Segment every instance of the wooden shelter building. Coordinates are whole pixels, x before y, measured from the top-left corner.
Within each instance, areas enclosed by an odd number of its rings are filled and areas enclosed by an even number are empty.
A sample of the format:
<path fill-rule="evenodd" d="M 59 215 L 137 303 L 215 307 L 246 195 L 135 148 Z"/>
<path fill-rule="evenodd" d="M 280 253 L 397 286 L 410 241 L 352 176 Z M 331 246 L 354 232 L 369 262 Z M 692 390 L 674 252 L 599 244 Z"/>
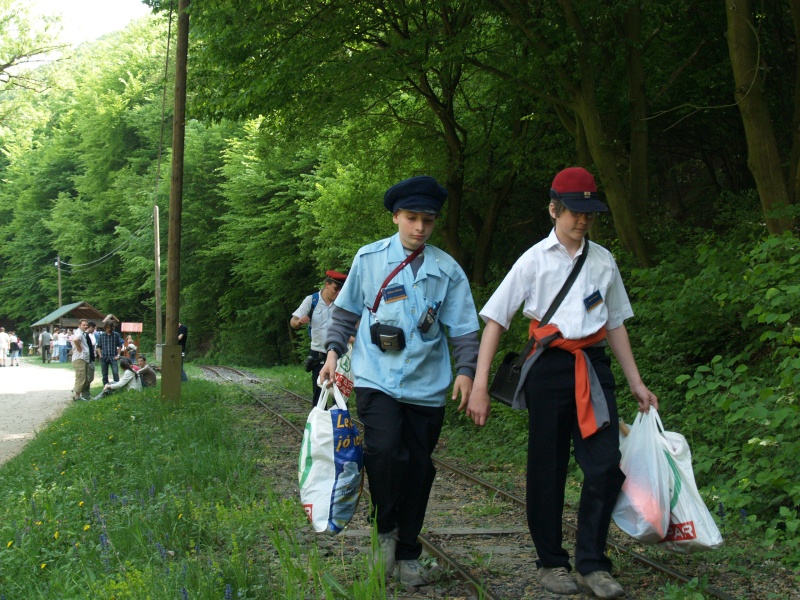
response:
<path fill-rule="evenodd" d="M 60 329 L 76 329 L 83 318 L 96 323 L 101 323 L 104 319 L 104 314 L 86 302 L 82 301 L 74 303 L 62 306 L 38 321 L 31 325 L 33 340 L 33 346 L 38 347 L 39 334 L 45 329 L 51 333 L 56 327 Z"/>

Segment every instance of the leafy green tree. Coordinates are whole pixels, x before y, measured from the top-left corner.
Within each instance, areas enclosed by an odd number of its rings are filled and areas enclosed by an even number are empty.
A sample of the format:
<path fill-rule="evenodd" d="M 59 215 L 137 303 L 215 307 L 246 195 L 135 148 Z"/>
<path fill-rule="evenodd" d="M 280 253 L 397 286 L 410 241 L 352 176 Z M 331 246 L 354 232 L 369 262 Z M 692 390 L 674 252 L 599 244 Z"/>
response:
<path fill-rule="evenodd" d="M 45 71 L 35 69 L 38 63 L 45 61 L 52 53 L 65 47 L 54 40 L 54 32 L 55 22 L 51 19 L 44 19 L 40 26 L 34 23 L 27 4 L 19 0 L 0 0 L 0 94 L 7 95 L 14 89 L 27 89 L 41 92 L 49 86 L 50 82 Z M 6 122 L 8 115 L 5 108 L 0 112 L 0 125 Z"/>
<path fill-rule="evenodd" d="M 473 67 L 466 58 L 476 44 L 489 43 L 500 34 L 493 20 L 482 19 L 473 9 L 474 3 L 453 1 L 437 4 L 378 3 L 366 1 L 337 5 L 292 2 L 261 5 L 243 2 L 212 2 L 192 5 L 190 18 L 196 42 L 192 50 L 190 77 L 197 87 L 193 105 L 199 116 L 210 119 L 273 116 L 310 141 L 327 127 L 358 118 L 376 128 L 374 134 L 391 133 L 402 147 L 412 138 L 428 156 L 420 168 L 442 180 L 450 192 L 442 230 L 446 248 L 479 283 L 485 283 L 498 218 L 511 196 L 524 154 L 517 149 L 532 147 L 536 130 L 523 120 L 532 110 L 531 103 L 501 96 L 491 87 L 497 82 Z M 484 152 L 493 154 L 488 161 L 470 160 Z"/>
<path fill-rule="evenodd" d="M 800 83 L 795 70 L 795 88 L 792 92 L 794 108 L 791 118 L 793 138 L 788 145 L 789 152 L 782 152 L 776 135 L 773 116 L 766 90 L 766 70 L 760 59 L 762 47 L 766 47 L 768 36 L 765 31 L 762 39 L 762 23 L 766 21 L 764 15 L 757 16 L 748 0 L 724 3 L 727 19 L 727 37 L 731 63 L 735 84 L 734 97 L 739 108 L 747 140 L 748 154 L 748 165 L 755 180 L 768 230 L 775 233 L 792 230 L 792 220 L 785 210 L 797 196 L 800 185 L 800 135 L 797 131 L 800 118 Z M 800 27 L 800 2 L 791 1 L 786 4 L 791 12 L 791 25 L 794 35 L 794 62 L 798 61 L 800 54 L 796 48 Z M 792 158 L 787 170 L 783 168 L 784 157 Z"/>
<path fill-rule="evenodd" d="M 63 275 L 63 302 L 85 300 L 106 311 L 134 318 L 140 317 L 143 294 L 136 276 L 142 274 L 137 252 L 142 251 L 152 256 L 152 233 L 148 233 L 148 219 L 152 211 L 152 185 L 158 141 L 151 133 L 159 127 L 164 43 L 162 29 L 157 23 L 143 23 L 118 36 L 111 36 L 84 49 L 73 62 L 48 65 L 50 76 L 58 80 L 60 86 L 27 98 L 29 112 L 33 117 L 5 136 L 8 184 L 1 189 L 13 211 L 3 213 L 0 230 L 3 237 L 4 283 L 0 295 L 8 294 L 17 315 L 40 315 L 56 308 L 54 257 L 60 256 L 65 264 Z M 149 249 L 141 248 L 141 238 L 150 237 Z M 153 118 L 153 124 L 143 128 L 143 121 Z"/>

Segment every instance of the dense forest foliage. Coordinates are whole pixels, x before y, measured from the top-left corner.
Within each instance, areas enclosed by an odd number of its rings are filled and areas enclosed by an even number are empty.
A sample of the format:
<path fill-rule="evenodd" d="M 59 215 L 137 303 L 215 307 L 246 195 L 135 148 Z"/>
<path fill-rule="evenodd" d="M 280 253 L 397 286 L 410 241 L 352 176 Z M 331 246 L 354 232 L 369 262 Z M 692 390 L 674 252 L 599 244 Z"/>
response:
<path fill-rule="evenodd" d="M 628 324 L 644 380 L 661 398 L 666 423 L 688 436 L 694 452 L 698 479 L 718 516 L 758 533 L 779 559 L 800 565 L 797 535 L 800 491 L 797 385 L 800 381 L 800 270 L 796 224 L 800 181 L 799 2 L 747 2 L 539 0 L 333 1 L 208 0 L 190 5 L 188 110 L 182 223 L 181 320 L 190 327 L 190 355 L 245 365 L 294 363 L 305 354 L 306 334 L 289 329 L 289 315 L 331 268 L 346 270 L 357 247 L 394 231 L 381 199 L 386 187 L 413 174 L 435 175 L 451 192 L 432 241 L 452 254 L 468 272 L 479 308 L 520 253 L 548 233 L 547 194 L 552 177 L 562 167 L 578 163 L 594 172 L 612 211 L 595 225 L 592 237 L 615 251 L 637 316 Z M 21 55 L 8 19 L 0 19 L 0 75 L 0 271 L 0 321 L 26 336 L 27 326 L 58 307 L 56 257 L 62 261 L 62 303 L 85 300 L 102 311 L 145 323 L 145 347 L 155 341 L 153 205 L 161 207 L 161 248 L 166 248 L 174 55 L 168 64 L 169 2 L 151 0 L 156 15 L 35 69 L 17 71 L 6 58 Z M 527 326 L 519 319 L 503 342 L 517 347 Z M 0 11 L 19 16 L 19 4 L 0 0 Z M 497 419 L 525 418 L 499 409 Z"/>

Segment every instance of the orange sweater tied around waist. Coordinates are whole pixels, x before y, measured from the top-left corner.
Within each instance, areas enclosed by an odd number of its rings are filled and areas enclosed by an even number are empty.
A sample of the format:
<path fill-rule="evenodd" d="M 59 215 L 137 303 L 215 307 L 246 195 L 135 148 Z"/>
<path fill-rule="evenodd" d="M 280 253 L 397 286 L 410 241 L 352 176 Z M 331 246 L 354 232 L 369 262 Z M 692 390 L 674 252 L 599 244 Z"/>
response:
<path fill-rule="evenodd" d="M 549 324 L 539 328 L 539 321 L 532 320 L 529 329 L 529 337 L 534 336 L 537 341 L 532 350 L 529 357 L 542 345 L 546 347 L 562 349 L 572 353 L 575 357 L 575 396 L 578 421 L 583 439 L 589 437 L 608 424 L 599 421 L 595 412 L 591 391 L 591 383 L 589 371 L 585 355 L 582 350 L 599 343 L 606 339 L 606 330 L 604 326 L 594 334 L 577 340 L 570 340 L 564 338 L 557 326 Z"/>

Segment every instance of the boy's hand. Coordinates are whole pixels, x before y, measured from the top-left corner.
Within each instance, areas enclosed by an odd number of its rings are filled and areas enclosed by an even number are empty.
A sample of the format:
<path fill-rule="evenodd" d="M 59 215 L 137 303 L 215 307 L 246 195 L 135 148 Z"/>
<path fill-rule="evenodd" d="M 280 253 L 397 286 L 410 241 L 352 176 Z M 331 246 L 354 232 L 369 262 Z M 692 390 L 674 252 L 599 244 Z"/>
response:
<path fill-rule="evenodd" d="M 631 386 L 631 391 L 635 399 L 637 400 L 640 412 L 647 413 L 649 412 L 650 406 L 652 406 L 658 410 L 659 406 L 657 397 L 641 382 L 638 386 Z"/>
<path fill-rule="evenodd" d="M 488 391 L 485 387 L 475 386 L 472 391 L 466 410 L 466 415 L 474 420 L 475 425 L 481 427 L 485 425 L 491 410 L 490 399 Z M 462 405 L 459 410 L 464 406 Z"/>
<path fill-rule="evenodd" d="M 461 395 L 461 402 L 458 408 L 459 413 L 465 408 L 470 398 L 473 382 L 471 378 L 465 375 L 458 375 L 455 379 L 451 400 L 456 400 L 459 394 Z"/>
<path fill-rule="evenodd" d="M 326 360 L 319 374 L 319 382 L 320 386 L 333 384 L 335 381 L 335 371 L 338 358 L 336 351 L 330 350 L 327 354 Z"/>

